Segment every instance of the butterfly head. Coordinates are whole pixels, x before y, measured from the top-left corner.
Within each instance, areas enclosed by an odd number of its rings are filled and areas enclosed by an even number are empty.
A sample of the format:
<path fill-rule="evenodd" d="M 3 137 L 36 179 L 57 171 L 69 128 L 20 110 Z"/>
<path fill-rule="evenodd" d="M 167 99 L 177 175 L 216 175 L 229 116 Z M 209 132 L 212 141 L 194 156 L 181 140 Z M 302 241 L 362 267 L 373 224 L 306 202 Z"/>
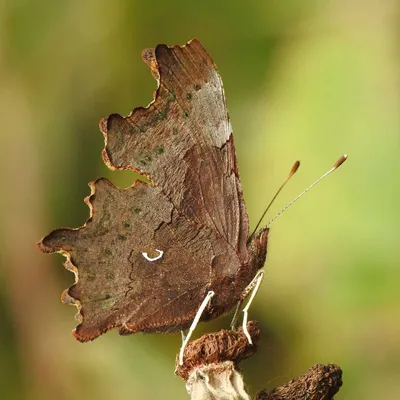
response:
<path fill-rule="evenodd" d="M 257 270 L 263 267 L 266 259 L 269 228 L 265 226 L 256 233 L 249 238 L 248 246 L 251 258 L 251 263 Z"/>

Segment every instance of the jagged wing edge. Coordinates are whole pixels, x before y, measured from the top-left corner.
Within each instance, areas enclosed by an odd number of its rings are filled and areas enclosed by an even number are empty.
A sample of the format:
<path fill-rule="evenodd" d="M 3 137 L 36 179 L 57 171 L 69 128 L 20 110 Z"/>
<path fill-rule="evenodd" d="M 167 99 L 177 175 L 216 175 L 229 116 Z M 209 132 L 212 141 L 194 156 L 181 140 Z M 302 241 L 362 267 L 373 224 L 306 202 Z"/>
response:
<path fill-rule="evenodd" d="M 174 45 L 170 46 L 163 44 L 156 45 L 156 48 L 143 49 L 142 56 L 143 61 L 150 67 L 153 76 L 157 82 L 157 87 L 153 94 L 153 99 L 146 107 L 140 106 L 133 109 L 126 117 L 121 118 L 126 119 L 138 110 L 143 109 L 149 109 L 157 100 L 159 96 L 160 86 L 160 76 L 157 61 L 155 54 L 156 50 L 159 46 L 165 46 L 170 49 L 177 48 L 184 48 L 194 42 L 202 46 L 197 38 L 193 38 L 184 45 Z M 105 144 L 102 153 L 103 160 L 107 167 L 112 170 L 131 170 L 143 176 L 150 181 L 153 185 L 155 184 L 151 177 L 139 169 L 131 167 L 119 166 L 114 165 L 110 159 L 107 152 L 108 138 L 108 130 L 107 126 L 109 117 L 114 114 L 108 116 L 101 119 L 99 123 L 99 128 L 103 135 Z M 217 67 L 206 50 L 205 53 L 210 59 L 216 71 L 218 71 Z"/>
<path fill-rule="evenodd" d="M 85 229 L 92 220 L 94 213 L 94 208 L 91 200 L 96 193 L 96 183 L 102 180 L 106 181 L 111 187 L 121 190 L 121 188 L 119 188 L 106 178 L 102 177 L 90 182 L 88 184 L 91 191 L 89 195 L 84 198 L 84 202 L 89 208 L 89 216 L 85 223 L 81 227 L 75 228 L 58 228 L 52 231 L 47 235 L 45 236 L 36 244 L 39 250 L 43 253 L 49 254 L 58 253 L 65 257 L 67 259 L 63 262 L 64 268 L 73 273 L 74 273 L 75 281 L 72 285 L 63 291 L 61 296 L 61 300 L 63 304 L 71 305 L 77 307 L 77 313 L 74 318 L 79 322 L 72 332 L 73 337 L 80 342 L 86 342 L 91 341 L 116 326 L 117 325 L 108 326 L 97 335 L 91 338 L 83 338 L 77 334 L 77 330 L 82 323 L 84 318 L 81 302 L 69 294 L 69 291 L 79 282 L 79 273 L 78 268 L 72 262 L 70 253 L 66 250 L 62 248 L 51 248 L 43 244 L 43 240 L 52 233 L 59 230 L 66 230 L 77 231 Z M 147 185 L 147 183 L 141 180 L 136 180 L 132 185 L 122 190 L 126 190 L 133 189 L 138 183 L 141 184 Z"/>

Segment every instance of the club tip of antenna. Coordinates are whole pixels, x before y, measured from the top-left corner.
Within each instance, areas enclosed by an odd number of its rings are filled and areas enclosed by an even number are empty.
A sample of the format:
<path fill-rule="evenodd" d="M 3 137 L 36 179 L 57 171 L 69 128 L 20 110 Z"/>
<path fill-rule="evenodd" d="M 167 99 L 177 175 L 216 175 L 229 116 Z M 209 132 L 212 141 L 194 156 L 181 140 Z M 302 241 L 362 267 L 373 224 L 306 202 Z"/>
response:
<path fill-rule="evenodd" d="M 336 169 L 342 165 L 346 160 L 348 158 L 347 154 L 345 154 L 341 156 L 335 163 L 333 167 Z"/>
<path fill-rule="evenodd" d="M 289 174 L 289 178 L 290 177 L 295 174 L 298 169 L 300 166 L 300 161 L 296 161 L 293 166 Z"/>

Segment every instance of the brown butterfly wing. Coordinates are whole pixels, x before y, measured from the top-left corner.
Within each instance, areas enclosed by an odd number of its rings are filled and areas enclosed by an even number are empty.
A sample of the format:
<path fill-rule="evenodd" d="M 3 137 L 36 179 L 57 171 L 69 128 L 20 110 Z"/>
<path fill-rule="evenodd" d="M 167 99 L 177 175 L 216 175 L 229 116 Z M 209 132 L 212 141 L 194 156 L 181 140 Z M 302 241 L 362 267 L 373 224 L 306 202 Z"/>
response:
<path fill-rule="evenodd" d="M 91 206 L 91 216 L 83 228 L 75 229 L 57 229 L 44 238 L 40 244 L 42 250 L 46 252 L 61 252 L 67 256 L 66 266 L 80 275 L 77 283 L 63 293 L 63 302 L 76 305 L 80 308 L 81 321 L 73 334 L 80 341 L 90 341 L 112 327 L 120 327 L 120 333 L 131 333 L 140 331 L 173 332 L 186 327 L 192 320 L 209 287 L 211 272 L 211 261 L 215 253 L 213 248 L 218 242 L 222 252 L 224 244 L 209 228 L 199 226 L 180 215 L 160 189 L 138 181 L 130 188 L 120 190 L 104 178 L 91 183 L 92 193 L 86 202 Z M 224 252 L 225 260 L 230 251 L 227 247 Z M 160 255 L 163 251 L 161 258 L 152 261 L 148 261 Z M 231 261 L 235 263 L 235 255 L 231 253 Z"/>
<path fill-rule="evenodd" d="M 103 158 L 110 168 L 135 170 L 149 177 L 155 185 L 160 186 L 178 210 L 190 219 L 214 230 L 236 251 L 243 263 L 248 257 L 246 243 L 248 235 L 248 219 L 245 207 L 237 168 L 231 128 L 221 79 L 214 63 L 198 40 L 194 39 L 184 46 L 170 46 L 160 45 L 143 53 L 144 60 L 152 69 L 153 74 L 159 82 L 154 101 L 146 108 L 136 108 L 126 119 L 114 113 L 99 124 L 106 138 L 106 146 L 103 153 Z M 229 273 L 234 274 L 238 265 L 232 265 Z"/>
<path fill-rule="evenodd" d="M 87 202 L 91 209 L 91 216 L 85 225 L 78 229 L 60 229 L 52 232 L 39 243 L 41 250 L 47 252 L 59 252 L 67 256 L 66 266 L 79 275 L 76 284 L 63 293 L 63 301 L 79 306 L 81 320 L 74 334 L 77 339 L 83 341 L 91 340 L 112 327 L 119 327 L 121 333 L 146 332 L 174 332 L 189 325 L 208 290 L 215 289 L 216 295 L 202 319 L 212 318 L 228 310 L 254 275 L 253 271 L 260 263 L 250 262 L 247 246 L 248 222 L 237 169 L 232 134 L 221 79 L 212 60 L 198 41 L 194 40 L 184 46 L 169 47 L 161 45 L 142 54 L 159 83 L 154 102 L 146 108 L 137 108 L 126 118 L 114 114 L 102 120 L 100 126 L 106 140 L 103 157 L 108 166 L 115 169 L 132 169 L 146 176 L 152 181 L 151 185 L 139 182 L 127 189 L 118 189 L 104 179 L 91 183 L 92 193 Z M 256 267 L 242 268 L 249 263 Z M 245 273 L 243 277 L 237 276 L 239 271 Z"/>

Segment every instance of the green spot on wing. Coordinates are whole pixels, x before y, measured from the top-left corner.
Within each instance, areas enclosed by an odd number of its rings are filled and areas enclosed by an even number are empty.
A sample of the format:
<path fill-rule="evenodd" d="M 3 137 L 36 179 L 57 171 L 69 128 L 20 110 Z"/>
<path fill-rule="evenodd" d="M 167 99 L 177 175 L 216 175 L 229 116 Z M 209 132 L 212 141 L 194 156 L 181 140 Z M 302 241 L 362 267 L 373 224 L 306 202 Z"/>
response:
<path fill-rule="evenodd" d="M 154 124 L 160 119 L 159 113 L 154 113 L 156 114 L 152 114 L 150 118 L 151 123 Z"/>
<path fill-rule="evenodd" d="M 172 101 L 176 99 L 176 96 L 174 91 L 170 91 L 167 97 L 167 102 L 170 101 Z"/>
<path fill-rule="evenodd" d="M 130 222 L 128 221 L 123 221 L 122 224 L 125 229 L 130 230 L 131 230 L 132 227 Z"/>
<path fill-rule="evenodd" d="M 114 280 L 115 278 L 115 273 L 112 271 L 108 271 L 106 274 L 107 281 L 108 280 Z"/>
<path fill-rule="evenodd" d="M 141 150 L 138 154 L 133 157 L 133 163 L 138 163 L 144 166 L 146 166 L 150 164 L 153 160 L 150 154 L 146 151 Z"/>
<path fill-rule="evenodd" d="M 159 155 L 163 154 L 165 150 L 163 145 L 158 145 L 157 147 L 156 145 L 155 152 Z"/>
<path fill-rule="evenodd" d="M 102 301 L 101 305 L 103 310 L 105 310 L 111 307 L 115 304 L 116 301 L 109 295 L 105 295 L 104 299 Z"/>
<path fill-rule="evenodd" d="M 134 132 L 135 133 L 137 134 L 145 132 L 146 128 L 145 130 L 145 125 L 143 124 L 137 124 L 139 125 L 134 125 L 132 128 Z"/>

